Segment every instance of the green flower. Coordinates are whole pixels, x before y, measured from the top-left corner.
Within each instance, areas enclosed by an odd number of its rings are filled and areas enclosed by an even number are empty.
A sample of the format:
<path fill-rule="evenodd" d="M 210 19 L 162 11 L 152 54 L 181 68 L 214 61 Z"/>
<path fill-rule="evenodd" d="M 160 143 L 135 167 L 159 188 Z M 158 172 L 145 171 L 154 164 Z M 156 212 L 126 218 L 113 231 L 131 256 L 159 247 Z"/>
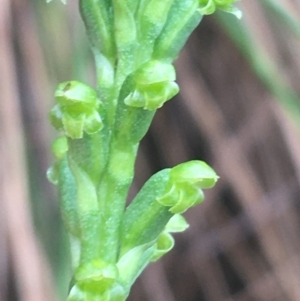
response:
<path fill-rule="evenodd" d="M 206 15 L 213 14 L 217 8 L 218 9 L 223 10 L 223 11 L 234 14 L 239 20 L 242 16 L 242 12 L 237 8 L 232 5 L 234 3 L 239 0 L 199 0 L 199 6 L 198 10 L 202 15 Z"/>
<path fill-rule="evenodd" d="M 99 113 L 100 101 L 95 90 L 86 84 L 75 81 L 70 81 L 59 84 L 59 85 L 55 93 L 55 97 L 58 104 L 50 111 L 50 119 L 54 127 L 58 130 L 63 131 L 65 135 L 73 139 L 78 139 L 83 137 L 83 132 L 89 134 L 93 134 L 102 129 L 103 123 Z"/>
<path fill-rule="evenodd" d="M 204 199 L 204 195 L 202 189 L 210 188 L 214 186 L 218 179 L 217 175 L 213 169 L 205 163 L 201 161 L 195 160 L 184 163 L 178 165 L 171 170 L 170 175 L 170 179 L 166 189 L 162 196 L 157 198 L 157 200 L 160 204 L 171 207 L 169 210 L 174 214 L 177 213 L 181 213 L 185 211 L 189 208 L 197 204 L 201 203 Z"/>
<path fill-rule="evenodd" d="M 125 104 L 134 107 L 141 107 L 148 110 L 155 110 L 159 108 L 167 101 L 177 94 L 179 90 L 178 86 L 175 82 L 176 77 L 176 73 L 174 68 L 172 64 L 165 63 L 156 60 L 152 60 L 142 65 L 142 67 L 135 72 L 133 76 L 134 78 L 135 87 L 134 91 L 129 94 L 124 100 Z"/>

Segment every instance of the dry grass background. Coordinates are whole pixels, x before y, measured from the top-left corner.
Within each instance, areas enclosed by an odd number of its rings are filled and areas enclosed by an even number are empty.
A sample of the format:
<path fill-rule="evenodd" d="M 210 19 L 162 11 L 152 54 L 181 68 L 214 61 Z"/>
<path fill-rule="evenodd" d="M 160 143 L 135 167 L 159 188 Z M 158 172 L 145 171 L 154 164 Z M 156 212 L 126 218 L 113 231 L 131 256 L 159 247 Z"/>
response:
<path fill-rule="evenodd" d="M 300 84 L 300 0 L 243 0 L 239 5 L 245 12 L 241 23 L 228 16 L 206 17 L 192 36 L 176 63 L 181 94 L 159 110 L 150 131 L 142 142 L 137 163 L 137 174 L 132 193 L 136 191 L 151 174 L 162 168 L 192 159 L 201 159 L 210 163 L 222 177 L 216 188 L 208 192 L 206 201 L 186 214 L 191 226 L 187 232 L 176 236 L 176 248 L 161 261 L 149 267 L 135 285 L 129 300 L 162 301 L 300 301 L 300 295 Z M 50 145 L 54 135 L 47 121 L 47 113 L 53 102 L 52 96 L 56 83 L 73 78 L 93 82 L 93 66 L 82 26 L 79 20 L 75 0 L 66 7 L 57 2 L 47 6 L 42 0 L 0 0 L 0 192 L 0 301 L 46 301 L 62 300 L 66 293 L 69 274 L 68 248 L 65 235 L 61 227 L 55 190 L 45 179 L 45 171 L 51 162 Z"/>

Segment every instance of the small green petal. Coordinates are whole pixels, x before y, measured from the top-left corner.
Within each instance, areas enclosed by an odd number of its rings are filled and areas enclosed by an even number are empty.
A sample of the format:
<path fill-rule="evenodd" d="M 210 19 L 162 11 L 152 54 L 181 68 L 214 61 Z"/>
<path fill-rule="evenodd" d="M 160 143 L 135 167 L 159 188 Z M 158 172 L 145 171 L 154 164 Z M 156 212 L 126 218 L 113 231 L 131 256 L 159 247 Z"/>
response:
<path fill-rule="evenodd" d="M 156 245 L 156 249 L 154 252 L 154 254 L 151 261 L 153 262 L 158 260 L 159 259 L 173 248 L 175 243 L 174 239 L 171 234 L 170 234 L 166 232 L 162 232 L 158 238 Z"/>
<path fill-rule="evenodd" d="M 150 85 L 146 88 L 145 89 L 144 94 L 145 100 L 145 104 L 144 108 L 150 110 L 154 110 L 159 108 L 162 107 L 165 102 L 169 100 L 173 97 L 179 92 L 179 88 L 177 84 L 174 82 L 162 82 L 158 83 L 155 83 Z"/>
<path fill-rule="evenodd" d="M 176 214 L 185 212 L 188 209 L 204 200 L 204 195 L 202 191 L 191 186 L 186 186 L 181 189 L 179 198 L 177 199 L 175 204 L 169 209 L 172 213 Z"/>
<path fill-rule="evenodd" d="M 189 226 L 189 225 L 185 219 L 181 214 L 175 214 L 169 221 L 166 226 L 165 229 L 166 232 L 174 233 L 181 232 L 185 231 Z"/>
<path fill-rule="evenodd" d="M 86 116 L 84 123 L 84 131 L 88 134 L 94 134 L 96 133 L 103 128 L 103 123 L 101 118 L 98 112 L 94 111 L 96 112 L 94 112 L 88 116 Z"/>
<path fill-rule="evenodd" d="M 213 169 L 208 165 L 202 161 L 193 160 L 193 161 L 186 162 L 178 165 L 171 170 L 171 179 L 173 182 L 184 183 L 188 183 L 196 186 L 199 188 L 204 189 L 213 187 L 219 178 Z"/>
<path fill-rule="evenodd" d="M 63 116 L 62 121 L 65 131 L 66 135 L 73 139 L 79 139 L 83 137 L 83 130 L 84 126 L 85 116 L 84 114 L 80 115 L 75 118 L 72 116 L 66 113 L 64 113 Z"/>
<path fill-rule="evenodd" d="M 83 105 L 87 108 L 96 108 L 98 103 L 97 92 L 93 88 L 86 84 L 81 82 L 75 81 L 67 81 L 69 82 L 64 82 L 58 85 L 55 93 L 55 97 L 58 103 L 63 106 Z"/>
<path fill-rule="evenodd" d="M 177 203 L 180 196 L 180 192 L 175 185 L 171 185 L 170 190 L 168 186 L 168 188 L 166 191 L 166 193 L 158 197 L 157 198 L 156 200 L 161 204 L 164 206 L 170 207 L 175 205 Z"/>
<path fill-rule="evenodd" d="M 135 90 L 127 96 L 124 100 L 124 103 L 129 106 L 136 107 L 144 107 L 145 103 L 144 96 L 137 90 Z"/>

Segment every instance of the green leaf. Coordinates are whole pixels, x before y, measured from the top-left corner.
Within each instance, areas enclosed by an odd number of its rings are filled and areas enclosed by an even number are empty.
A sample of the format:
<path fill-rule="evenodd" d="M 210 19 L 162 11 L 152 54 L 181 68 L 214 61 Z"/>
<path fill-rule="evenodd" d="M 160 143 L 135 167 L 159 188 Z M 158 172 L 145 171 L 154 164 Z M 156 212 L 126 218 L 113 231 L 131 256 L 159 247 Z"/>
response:
<path fill-rule="evenodd" d="M 166 232 L 173 233 L 182 232 L 186 230 L 189 226 L 189 225 L 185 219 L 181 214 L 175 214 L 169 221 L 166 226 L 165 229 Z"/>

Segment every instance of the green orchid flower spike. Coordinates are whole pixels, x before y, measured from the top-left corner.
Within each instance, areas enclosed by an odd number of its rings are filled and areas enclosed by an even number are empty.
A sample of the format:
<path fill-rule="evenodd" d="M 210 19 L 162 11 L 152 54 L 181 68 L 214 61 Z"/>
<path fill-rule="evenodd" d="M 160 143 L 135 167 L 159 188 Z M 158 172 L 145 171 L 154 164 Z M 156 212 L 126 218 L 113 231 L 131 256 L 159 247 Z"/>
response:
<path fill-rule="evenodd" d="M 80 0 L 79 6 L 95 60 L 97 76 L 97 88 L 95 89 L 86 84 L 73 80 L 59 84 L 55 93 L 56 104 L 51 111 L 49 116 L 52 124 L 60 133 L 60 137 L 55 140 L 52 146 L 52 151 L 56 161 L 49 169 L 47 175 L 50 181 L 59 187 L 61 214 L 70 239 L 73 274 L 67 301 L 125 301 L 130 292 L 131 286 L 148 264 L 159 259 L 173 248 L 175 242 L 172 233 L 181 232 L 189 227 L 182 214 L 187 210 L 202 202 L 204 198 L 203 190 L 211 188 L 216 184 L 218 177 L 214 170 L 203 161 L 195 160 L 162 170 L 155 174 L 147 181 L 128 206 L 126 206 L 128 192 L 134 177 L 134 166 L 139 144 L 146 133 L 157 110 L 179 92 L 179 87 L 176 81 L 176 73 L 173 63 L 189 36 L 206 14 L 210 14 L 219 9 L 239 15 L 233 4 L 233 0 Z"/>

